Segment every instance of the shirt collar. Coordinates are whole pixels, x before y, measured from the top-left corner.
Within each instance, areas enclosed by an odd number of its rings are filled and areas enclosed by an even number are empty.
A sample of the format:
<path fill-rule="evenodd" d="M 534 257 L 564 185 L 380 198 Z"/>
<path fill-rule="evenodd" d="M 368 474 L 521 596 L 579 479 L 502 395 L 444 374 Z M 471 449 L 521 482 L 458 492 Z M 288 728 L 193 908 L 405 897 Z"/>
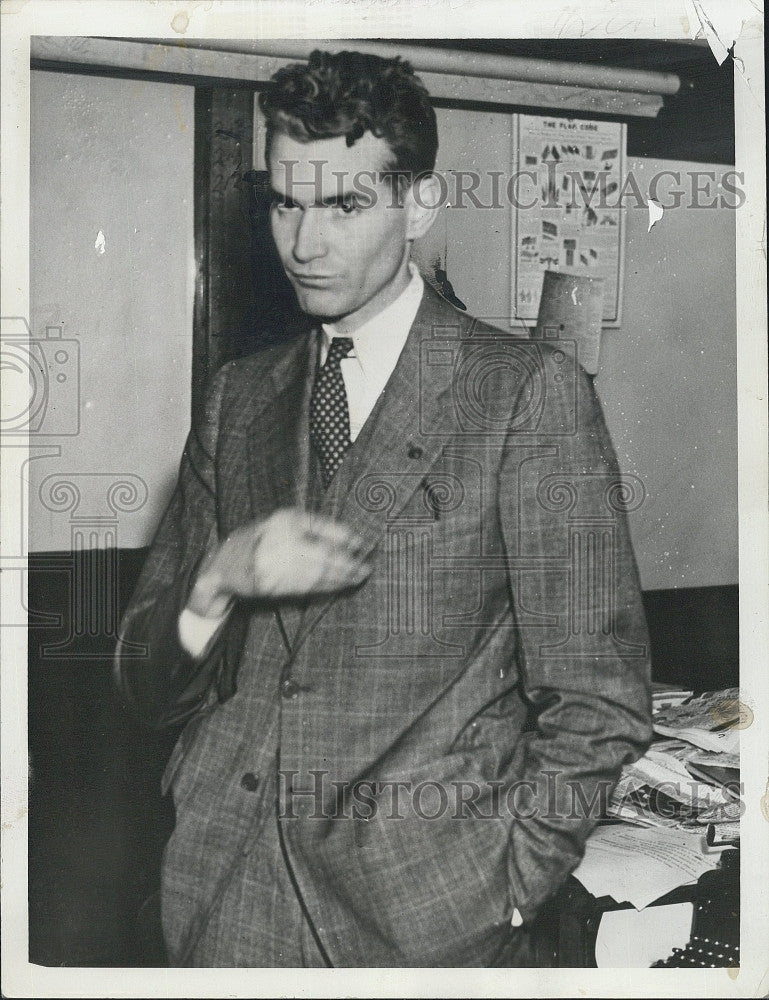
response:
<path fill-rule="evenodd" d="M 391 373 L 404 346 L 420 304 L 424 288 L 424 282 L 413 262 L 409 262 L 410 282 L 401 294 L 388 306 L 350 334 L 339 334 L 333 324 L 322 324 L 322 363 L 325 359 L 332 337 L 346 335 L 352 338 L 356 357 L 364 376 L 368 379 Z"/>

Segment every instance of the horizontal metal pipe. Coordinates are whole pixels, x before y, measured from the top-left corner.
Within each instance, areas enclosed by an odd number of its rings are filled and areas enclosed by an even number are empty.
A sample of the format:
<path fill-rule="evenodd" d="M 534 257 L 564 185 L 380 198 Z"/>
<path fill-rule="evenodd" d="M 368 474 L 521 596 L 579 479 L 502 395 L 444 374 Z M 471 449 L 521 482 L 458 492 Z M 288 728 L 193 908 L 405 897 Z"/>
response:
<path fill-rule="evenodd" d="M 298 57 L 281 57 L 253 52 L 237 52 L 166 42 L 91 37 L 35 36 L 31 38 L 31 55 L 33 68 L 59 69 L 71 72 L 138 72 L 152 76 L 157 74 L 191 83 L 203 80 L 229 80 L 254 84 L 266 83 L 277 70 Z M 584 114 L 655 117 L 663 103 L 662 94 L 524 80 L 485 77 L 420 70 L 420 74 L 433 100 L 453 102 L 477 102 L 505 107 L 549 109 L 548 113 L 565 115 Z"/>
<path fill-rule="evenodd" d="M 399 55 L 410 62 L 415 70 L 454 75 L 554 84 L 585 88 L 665 95 L 675 94 L 680 86 L 680 78 L 675 74 L 588 64 L 430 48 L 424 46 L 365 40 L 266 40 L 229 39 L 186 39 L 182 41 L 167 41 L 167 43 L 212 50 L 304 60 L 314 48 L 336 52 L 348 49 L 388 57 Z"/>

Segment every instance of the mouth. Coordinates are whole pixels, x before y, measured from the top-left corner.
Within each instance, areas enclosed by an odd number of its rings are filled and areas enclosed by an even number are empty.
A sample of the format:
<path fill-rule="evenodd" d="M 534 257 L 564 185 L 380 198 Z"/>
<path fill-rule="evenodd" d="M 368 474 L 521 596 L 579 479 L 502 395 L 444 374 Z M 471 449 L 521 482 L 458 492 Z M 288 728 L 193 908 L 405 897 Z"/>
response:
<path fill-rule="evenodd" d="M 335 275 L 302 274 L 295 272 L 291 272 L 292 279 L 298 284 L 309 287 L 316 287 L 328 284 L 335 280 Z"/>

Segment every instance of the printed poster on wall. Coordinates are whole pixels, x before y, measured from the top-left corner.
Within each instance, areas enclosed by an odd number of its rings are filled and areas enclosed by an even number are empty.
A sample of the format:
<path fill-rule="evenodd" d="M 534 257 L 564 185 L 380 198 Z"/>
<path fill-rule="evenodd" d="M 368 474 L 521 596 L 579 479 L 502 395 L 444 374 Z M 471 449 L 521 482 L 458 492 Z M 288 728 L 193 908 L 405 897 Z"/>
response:
<path fill-rule="evenodd" d="M 619 326 L 621 317 L 624 218 L 620 199 L 624 177 L 626 150 L 626 126 L 621 123 L 518 114 L 514 116 L 516 180 L 513 201 L 513 238 L 512 315 L 515 320 L 536 322 L 544 273 L 548 269 L 604 278 L 603 324 Z"/>

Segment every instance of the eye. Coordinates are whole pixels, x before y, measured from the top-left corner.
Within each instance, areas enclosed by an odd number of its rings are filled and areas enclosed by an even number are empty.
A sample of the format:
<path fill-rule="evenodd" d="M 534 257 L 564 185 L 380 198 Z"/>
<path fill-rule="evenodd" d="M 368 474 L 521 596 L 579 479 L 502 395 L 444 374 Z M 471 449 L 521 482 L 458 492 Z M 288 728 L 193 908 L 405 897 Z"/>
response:
<path fill-rule="evenodd" d="M 277 194 L 272 197 L 272 205 L 277 211 L 281 213 L 297 209 L 300 206 L 290 198 L 284 195 Z"/>
<path fill-rule="evenodd" d="M 335 206 L 340 213 L 344 215 L 352 215 L 357 213 L 361 209 L 356 199 L 352 197 L 341 199 Z"/>

